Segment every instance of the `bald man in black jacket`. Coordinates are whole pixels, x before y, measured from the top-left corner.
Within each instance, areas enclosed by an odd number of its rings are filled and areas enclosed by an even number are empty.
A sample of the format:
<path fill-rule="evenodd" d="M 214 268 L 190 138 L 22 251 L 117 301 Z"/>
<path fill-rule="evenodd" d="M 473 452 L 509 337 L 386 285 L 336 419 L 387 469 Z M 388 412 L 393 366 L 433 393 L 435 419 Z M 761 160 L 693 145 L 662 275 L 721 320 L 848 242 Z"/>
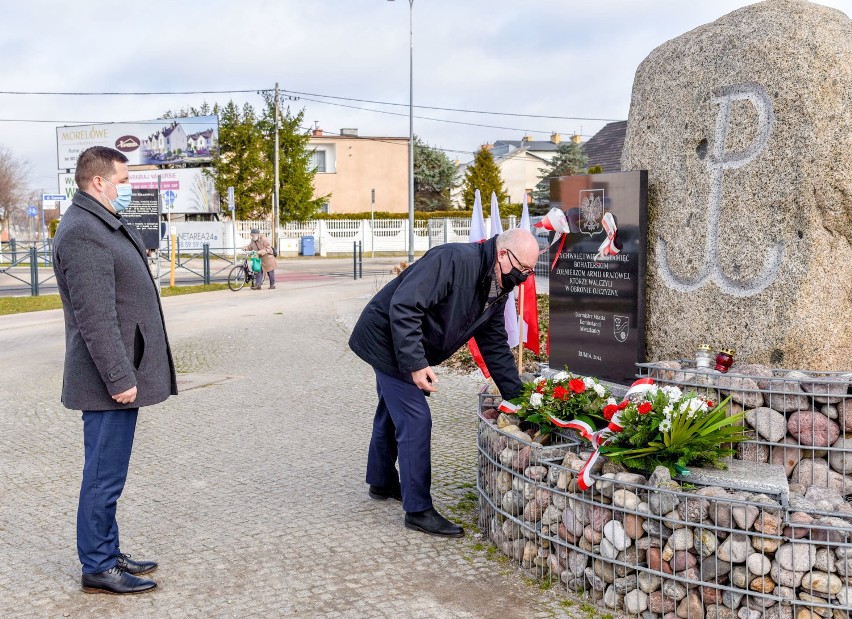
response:
<path fill-rule="evenodd" d="M 503 398 L 511 399 L 520 394 L 521 385 L 504 324 L 504 307 L 510 291 L 532 272 L 540 250 L 535 239 L 528 231 L 513 229 L 482 243 L 460 243 L 446 244 L 432 249 L 383 288 L 364 309 L 349 341 L 351 349 L 374 368 L 379 399 L 369 451 L 366 479 L 372 499 L 402 499 L 406 527 L 430 534 L 449 537 L 463 537 L 463 529 L 444 518 L 433 508 L 431 496 L 431 460 L 430 449 L 431 415 L 425 396 L 436 390 L 436 377 L 430 366 L 441 364 L 473 336 Z M 399 460 L 399 474 L 394 465 Z"/>

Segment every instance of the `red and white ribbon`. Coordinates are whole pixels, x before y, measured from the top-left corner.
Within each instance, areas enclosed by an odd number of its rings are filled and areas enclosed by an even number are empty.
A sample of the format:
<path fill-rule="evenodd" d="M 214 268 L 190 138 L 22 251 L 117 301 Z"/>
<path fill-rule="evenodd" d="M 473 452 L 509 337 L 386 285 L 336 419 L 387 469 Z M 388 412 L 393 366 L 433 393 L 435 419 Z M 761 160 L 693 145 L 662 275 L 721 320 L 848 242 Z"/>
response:
<path fill-rule="evenodd" d="M 500 412 L 512 415 L 517 414 L 517 411 L 520 409 L 520 405 L 516 405 L 512 403 L 507 400 L 503 400 L 499 406 L 498 409 Z"/>
<path fill-rule="evenodd" d="M 592 487 L 594 483 L 591 472 L 600 455 L 599 449 L 606 444 L 610 437 L 623 430 L 620 417 L 621 410 L 612 415 L 606 428 L 596 431 L 587 424 L 581 421 L 572 421 L 566 426 L 576 430 L 593 445 L 594 451 L 580 470 L 578 476 L 578 487 L 584 491 Z M 622 404 L 631 401 L 638 394 L 643 394 L 653 387 L 653 378 L 643 378 L 634 382 L 628 390 Z"/>
<path fill-rule="evenodd" d="M 599 260 L 606 256 L 614 256 L 621 252 L 615 245 L 617 231 L 617 227 L 613 215 L 608 212 L 602 218 L 601 224 L 606 233 L 607 237 L 600 246 L 594 260 Z"/>
<path fill-rule="evenodd" d="M 543 253 L 557 242 L 556 241 L 562 239 L 550 269 L 553 270 L 565 243 L 566 237 L 565 235 L 570 232 L 570 227 L 565 212 L 558 208 L 554 207 L 539 221 L 532 226 L 555 232 L 555 237 L 549 246 L 539 253 Z"/>

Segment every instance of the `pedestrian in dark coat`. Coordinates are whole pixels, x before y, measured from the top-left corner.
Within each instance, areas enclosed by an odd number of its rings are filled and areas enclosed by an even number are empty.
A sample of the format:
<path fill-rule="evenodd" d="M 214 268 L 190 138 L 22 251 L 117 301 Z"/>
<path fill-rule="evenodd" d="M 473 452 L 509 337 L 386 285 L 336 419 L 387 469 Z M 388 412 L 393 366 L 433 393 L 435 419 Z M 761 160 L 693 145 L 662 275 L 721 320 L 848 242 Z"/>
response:
<path fill-rule="evenodd" d="M 538 256 L 538 243 L 528 231 L 513 229 L 480 244 L 458 243 L 442 245 L 432 249 L 383 288 L 364 309 L 348 343 L 354 352 L 373 367 L 376 375 L 379 401 L 374 421 L 366 477 L 370 496 L 376 499 L 394 498 L 403 501 L 406 527 L 435 535 L 458 537 L 463 535 L 462 528 L 448 521 L 434 509 L 431 496 L 430 412 L 424 396 L 436 391 L 436 377 L 430 366 L 442 363 L 473 336 L 503 397 L 509 399 L 519 396 L 522 387 L 512 353 L 508 345 L 504 317 L 504 308 L 509 292 L 530 274 Z M 394 465 L 399 460 L 399 474 Z"/>
<path fill-rule="evenodd" d="M 126 156 L 114 149 L 94 146 L 79 155 L 75 176 L 78 189 L 57 230 L 53 253 L 53 265 L 65 317 L 66 347 L 62 402 L 68 408 L 82 410 L 85 458 L 77 518 L 77 545 L 83 573 L 81 582 L 86 592 L 135 593 L 155 588 L 155 582 L 138 576 L 156 568 L 156 562 L 133 560 L 120 550 L 115 508 L 126 480 L 139 408 L 158 403 L 177 393 L 176 376 L 158 293 L 149 269 L 144 243 L 138 231 L 119 216 L 129 203 L 131 194 Z"/>

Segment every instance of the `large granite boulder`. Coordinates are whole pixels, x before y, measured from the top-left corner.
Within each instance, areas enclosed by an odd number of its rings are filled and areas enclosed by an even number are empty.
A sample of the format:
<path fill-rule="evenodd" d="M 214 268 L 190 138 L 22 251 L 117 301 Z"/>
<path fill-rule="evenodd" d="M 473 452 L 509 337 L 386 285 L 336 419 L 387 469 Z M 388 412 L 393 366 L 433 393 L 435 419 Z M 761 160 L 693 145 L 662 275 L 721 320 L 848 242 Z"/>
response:
<path fill-rule="evenodd" d="M 760 363 L 815 370 L 846 369 L 852 356 L 852 107 L 852 21 L 842 12 L 801 0 L 769 0 L 740 9 L 660 45 L 641 64 L 636 73 L 622 163 L 623 170 L 648 169 L 649 192 L 649 242 L 647 296 L 647 349 L 649 359 L 688 356 L 706 339 L 736 348 L 741 356 Z"/>

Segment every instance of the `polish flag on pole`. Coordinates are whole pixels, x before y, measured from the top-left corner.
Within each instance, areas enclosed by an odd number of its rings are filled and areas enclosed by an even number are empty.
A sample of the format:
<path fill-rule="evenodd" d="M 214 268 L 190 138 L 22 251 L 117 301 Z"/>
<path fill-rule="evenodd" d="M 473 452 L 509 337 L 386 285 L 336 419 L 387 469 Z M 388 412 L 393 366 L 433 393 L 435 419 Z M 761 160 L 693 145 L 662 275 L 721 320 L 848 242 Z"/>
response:
<path fill-rule="evenodd" d="M 504 317 L 505 325 L 508 337 L 507 341 L 510 348 L 518 346 L 520 339 L 518 324 L 518 316 L 516 306 L 515 290 L 509 293 L 504 312 Z M 496 193 L 492 192 L 491 199 L 491 215 L 490 238 L 503 232 L 499 209 L 498 199 Z"/>
<path fill-rule="evenodd" d="M 518 289 L 520 312 L 519 328 L 521 341 L 524 347 L 537 355 L 540 355 L 539 332 L 539 327 L 535 278 L 534 272 L 526 280 Z M 531 231 L 530 219 L 528 208 L 528 198 L 525 191 L 523 202 L 523 209 L 519 228 L 524 230 Z"/>
<path fill-rule="evenodd" d="M 469 242 L 474 243 L 483 243 L 486 239 L 485 225 L 480 192 L 477 188 L 475 192 L 475 199 L 470 227 Z M 471 338 L 468 342 L 469 349 L 474 360 L 486 379 L 490 378 L 490 374 L 476 343 L 475 338 Z"/>

